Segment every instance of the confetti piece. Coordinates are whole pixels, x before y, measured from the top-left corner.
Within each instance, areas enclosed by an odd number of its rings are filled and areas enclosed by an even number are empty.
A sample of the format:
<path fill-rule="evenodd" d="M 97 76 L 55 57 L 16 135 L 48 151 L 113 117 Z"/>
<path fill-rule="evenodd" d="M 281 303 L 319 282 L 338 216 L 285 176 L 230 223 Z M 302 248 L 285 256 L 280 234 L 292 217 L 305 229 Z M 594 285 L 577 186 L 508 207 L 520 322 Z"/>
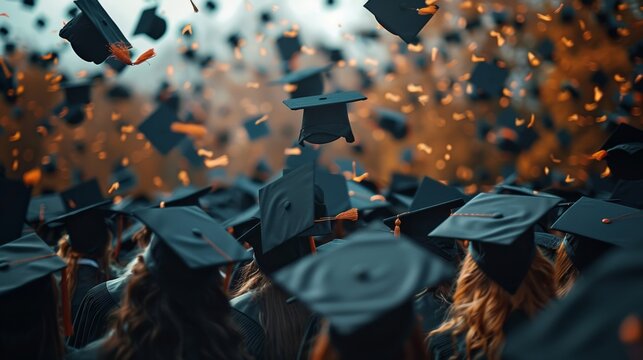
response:
<path fill-rule="evenodd" d="M 182 36 L 183 35 L 187 34 L 192 35 L 192 28 L 191 24 L 188 24 L 184 26 L 181 32 Z"/>
<path fill-rule="evenodd" d="M 596 119 L 596 123 L 601 123 L 606 121 L 607 119 L 607 115 L 602 115 L 604 116 L 601 116 Z"/>
<path fill-rule="evenodd" d="M 561 40 L 566 47 L 570 48 L 574 46 L 574 42 L 566 37 L 564 35 L 561 39 Z"/>
<path fill-rule="evenodd" d="M 135 127 L 132 125 L 124 125 L 120 127 L 121 133 L 127 133 L 125 134 L 133 133 L 135 131 Z"/>
<path fill-rule="evenodd" d="M 525 119 L 517 118 L 519 117 L 515 118 L 515 124 L 516 126 L 520 126 L 524 125 L 524 124 L 526 120 Z"/>
<path fill-rule="evenodd" d="M 545 166 L 544 169 L 544 173 L 545 175 L 549 175 L 550 171 L 549 167 L 547 166 Z"/>
<path fill-rule="evenodd" d="M 35 186 L 36 185 L 41 181 L 42 176 L 42 172 L 39 166 L 35 168 L 27 171 L 23 174 L 23 182 L 27 185 Z"/>
<path fill-rule="evenodd" d="M 369 177 L 369 173 L 367 172 L 364 173 L 358 176 L 354 176 L 352 179 L 354 182 L 359 183 L 368 178 Z"/>
<path fill-rule="evenodd" d="M 611 170 L 607 165 L 600 175 L 601 178 L 605 178 L 610 176 L 611 174 Z"/>
<path fill-rule="evenodd" d="M 258 89 L 260 86 L 261 85 L 257 82 L 249 82 L 246 84 L 246 88 Z"/>
<path fill-rule="evenodd" d="M 205 149 L 198 149 L 197 154 L 204 157 L 210 158 L 214 155 L 212 151 L 209 151 Z"/>
<path fill-rule="evenodd" d="M 284 151 L 284 155 L 289 156 L 296 156 L 301 155 L 301 149 L 297 147 L 292 147 L 294 148 L 286 148 Z"/>
<path fill-rule="evenodd" d="M 385 95 L 385 99 L 389 100 L 396 103 L 400 101 L 402 96 L 394 94 L 390 92 L 386 92 Z"/>
<path fill-rule="evenodd" d="M 497 46 L 500 47 L 504 45 L 505 41 L 505 40 L 501 33 L 500 33 L 496 31 L 491 31 L 490 34 L 490 36 L 496 38 L 497 42 Z"/>
<path fill-rule="evenodd" d="M 425 152 L 427 154 L 431 154 L 432 152 L 432 148 L 424 143 L 420 143 L 416 145 L 417 150 Z"/>
<path fill-rule="evenodd" d="M 536 67 L 540 65 L 540 61 L 532 52 L 528 52 L 528 59 L 531 66 Z"/>
<path fill-rule="evenodd" d="M 255 121 L 255 125 L 258 125 L 268 120 L 269 117 L 268 114 L 264 114 L 263 116 Z"/>
<path fill-rule="evenodd" d="M 207 129 L 204 125 L 188 123 L 176 122 L 171 123 L 171 131 L 176 133 L 180 133 L 193 136 L 199 138 L 205 136 L 207 133 Z"/>
<path fill-rule="evenodd" d="M 565 179 L 565 183 L 573 183 L 576 179 L 571 177 L 571 175 L 569 174 L 567 174 Z"/>
<path fill-rule="evenodd" d="M 408 84 L 407 87 L 407 91 L 411 93 L 419 93 L 423 92 L 423 88 L 422 85 Z"/>
<path fill-rule="evenodd" d="M 552 20 L 552 19 L 551 15 L 547 15 L 538 13 L 537 14 L 538 19 L 548 22 Z"/>
<path fill-rule="evenodd" d="M 117 181 L 112 184 L 108 190 L 108 194 L 111 194 L 120 188 L 120 183 Z"/>
<path fill-rule="evenodd" d="M 292 93 L 296 91 L 298 88 L 299 87 L 295 84 L 286 84 L 283 86 L 283 90 L 288 93 Z"/>
<path fill-rule="evenodd" d="M 7 17 L 8 19 L 9 15 L 9 14 L 5 12 L 1 12 L 3 13 L 0 13 L 0 17 Z"/>
<path fill-rule="evenodd" d="M 187 186 L 190 184 L 190 180 L 189 175 L 186 170 L 182 170 L 178 173 L 177 177 L 180 182 L 184 185 L 182 186 Z"/>
<path fill-rule="evenodd" d="M 431 58 L 432 62 L 435 62 L 437 58 L 438 53 L 438 49 L 437 47 L 433 47 L 431 51 Z"/>
<path fill-rule="evenodd" d="M 421 44 L 408 44 L 407 47 L 407 49 L 411 52 L 419 53 L 423 51 L 424 49 L 423 45 Z"/>
<path fill-rule="evenodd" d="M 595 86 L 594 89 L 594 101 L 597 103 L 602 99 L 603 95 L 602 91 L 600 90 L 598 86 Z"/>
<path fill-rule="evenodd" d="M 10 136 L 8 140 L 11 142 L 15 142 L 20 140 L 21 138 L 21 133 L 20 131 L 16 131 L 13 135 Z"/>
<path fill-rule="evenodd" d="M 555 158 L 553 154 L 550 154 L 550 160 L 554 163 L 560 163 L 563 162 L 559 159 Z"/>
<path fill-rule="evenodd" d="M 487 61 L 485 57 L 479 57 L 474 54 L 472 54 L 471 57 L 471 61 L 475 63 Z"/>
<path fill-rule="evenodd" d="M 604 159 L 607 155 L 607 151 L 605 150 L 599 150 L 591 155 L 591 158 L 595 160 L 600 161 Z"/>
<path fill-rule="evenodd" d="M 530 119 L 529 124 L 528 122 L 527 128 L 529 128 L 533 127 L 535 120 L 535 114 L 532 113 Z"/>
<path fill-rule="evenodd" d="M 424 106 L 426 106 L 428 104 L 429 100 L 429 96 L 427 95 L 422 95 L 418 97 L 418 101 Z"/>
<path fill-rule="evenodd" d="M 226 166 L 229 164 L 229 158 L 227 155 L 223 155 L 213 159 L 209 159 L 204 161 L 206 167 L 208 168 L 212 168 Z"/>
<path fill-rule="evenodd" d="M 578 121 L 579 119 L 579 115 L 577 114 L 572 114 L 572 115 L 568 117 L 568 121 L 573 122 Z"/>
<path fill-rule="evenodd" d="M 554 14 L 559 14 L 562 10 L 564 6 L 564 5 L 562 2 L 555 11 L 554 9 Z"/>

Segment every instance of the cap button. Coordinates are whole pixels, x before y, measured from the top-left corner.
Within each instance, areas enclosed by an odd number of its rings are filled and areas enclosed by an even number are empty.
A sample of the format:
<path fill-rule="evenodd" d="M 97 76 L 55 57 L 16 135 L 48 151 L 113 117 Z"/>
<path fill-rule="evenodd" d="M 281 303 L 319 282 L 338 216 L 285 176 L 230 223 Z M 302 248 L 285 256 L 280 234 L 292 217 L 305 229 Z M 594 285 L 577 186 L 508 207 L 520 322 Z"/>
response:
<path fill-rule="evenodd" d="M 291 206 L 291 202 L 289 200 L 285 200 L 287 201 L 284 201 L 283 205 L 284 209 L 288 210 L 288 208 L 289 210 Z"/>
<path fill-rule="evenodd" d="M 356 280 L 360 282 L 365 282 L 369 281 L 371 277 L 369 272 L 367 268 L 357 268 L 353 273 Z"/>
<path fill-rule="evenodd" d="M 202 233 L 200 229 L 198 228 L 192 228 L 192 232 L 195 236 L 200 237 L 202 237 Z"/>

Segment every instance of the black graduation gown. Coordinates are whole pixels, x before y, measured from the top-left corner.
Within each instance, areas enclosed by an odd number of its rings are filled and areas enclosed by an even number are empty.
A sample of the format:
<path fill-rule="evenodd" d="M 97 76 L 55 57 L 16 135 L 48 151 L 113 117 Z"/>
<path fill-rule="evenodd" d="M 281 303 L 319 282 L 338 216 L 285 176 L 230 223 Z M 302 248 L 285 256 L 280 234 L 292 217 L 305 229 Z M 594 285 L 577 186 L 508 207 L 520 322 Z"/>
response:
<path fill-rule="evenodd" d="M 81 303 L 78 313 L 74 320 L 74 333 L 68 340 L 68 345 L 75 348 L 81 348 L 105 335 L 108 329 L 109 319 L 110 314 L 120 306 L 121 297 L 129 276 L 125 275 L 121 277 L 98 285 L 89 290 Z"/>
<path fill-rule="evenodd" d="M 446 302 L 441 298 L 435 295 L 434 291 L 428 290 L 417 296 L 414 302 L 415 313 L 421 316 L 422 322 L 422 329 L 425 334 L 437 328 L 445 319 L 446 313 L 450 304 Z"/>
<path fill-rule="evenodd" d="M 107 338 L 103 338 L 88 344 L 84 348 L 73 351 L 67 354 L 65 358 L 67 360 L 97 360 L 100 358 L 102 346 L 106 339 Z"/>
<path fill-rule="evenodd" d="M 257 360 L 263 359 L 263 355 L 265 339 L 265 333 L 260 321 L 260 306 L 254 299 L 252 290 L 235 298 L 230 301 L 232 308 L 232 317 L 244 339 L 244 344 L 247 352 Z"/>
<path fill-rule="evenodd" d="M 100 283 L 104 281 L 105 277 L 97 266 L 83 264 L 79 264 L 76 276 L 76 286 L 71 301 L 72 318 L 75 318 L 77 314 L 83 299 L 89 290 Z"/>
<path fill-rule="evenodd" d="M 457 355 L 456 359 L 461 360 L 465 360 L 466 349 L 465 338 L 465 334 L 457 335 L 455 345 L 450 331 L 448 331 L 434 336 L 429 340 L 428 351 L 432 360 L 446 360 L 451 358 L 457 351 Z M 528 321 L 527 317 L 523 312 L 515 311 L 509 315 L 503 327 L 503 331 L 506 336 L 509 332 Z M 471 358 L 473 359 L 482 360 L 486 359 L 486 355 L 474 353 Z"/>

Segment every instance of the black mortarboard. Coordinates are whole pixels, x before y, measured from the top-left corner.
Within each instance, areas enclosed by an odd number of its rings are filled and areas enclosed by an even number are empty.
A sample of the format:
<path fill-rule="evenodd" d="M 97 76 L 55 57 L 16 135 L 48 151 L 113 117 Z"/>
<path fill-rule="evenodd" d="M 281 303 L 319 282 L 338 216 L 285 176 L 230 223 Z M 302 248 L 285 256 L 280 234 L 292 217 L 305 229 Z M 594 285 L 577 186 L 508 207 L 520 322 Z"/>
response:
<path fill-rule="evenodd" d="M 424 177 L 414 196 L 413 201 L 410 206 L 410 210 L 412 211 L 421 209 L 444 203 L 453 203 L 453 208 L 458 207 L 464 204 L 464 194 L 455 188 L 442 183 L 429 177 Z"/>
<path fill-rule="evenodd" d="M 305 141 L 317 144 L 323 144 L 331 142 L 343 136 L 349 144 L 355 141 L 350 125 L 347 108 L 347 103 L 367 99 L 364 95 L 355 91 L 348 92 L 340 92 L 285 100 L 282 102 L 292 110 L 304 109 L 304 114 L 302 120 L 302 126 L 299 137 L 300 145 Z"/>
<path fill-rule="evenodd" d="M 48 245 L 43 242 L 38 236 L 33 233 L 22 237 L 4 245 L 0 246 L 0 296 L 10 293 L 15 290 L 34 281 L 66 267 L 66 263 L 53 252 Z"/>
<path fill-rule="evenodd" d="M 199 206 L 199 199 L 212 191 L 212 186 L 208 186 L 201 189 L 195 190 L 191 188 L 185 189 L 178 189 L 171 195 L 162 199 L 157 207 L 170 207 L 193 206 Z"/>
<path fill-rule="evenodd" d="M 628 180 L 636 180 L 643 179 L 643 148 L 643 131 L 626 124 L 620 124 L 601 147 L 601 151 L 595 154 L 599 159 L 605 158 L 612 174 L 617 177 Z"/>
<path fill-rule="evenodd" d="M 239 236 L 244 234 L 258 223 L 260 220 L 259 204 L 256 204 L 237 214 L 233 217 L 228 219 L 222 223 L 222 226 L 227 229 L 228 228 L 233 228 L 235 236 Z"/>
<path fill-rule="evenodd" d="M 584 276 L 580 277 L 571 290 L 563 299 L 552 304 L 542 311 L 531 321 L 508 334 L 502 356 L 503 359 L 534 359 L 617 359 L 640 358 L 640 337 L 628 344 L 626 323 L 628 316 L 641 321 L 641 305 L 643 301 L 643 247 L 639 246 L 635 249 L 616 251 L 605 256 Z M 635 329 L 640 334 L 640 324 Z"/>
<path fill-rule="evenodd" d="M 83 105 L 91 103 L 91 83 L 87 82 L 81 82 L 83 83 L 67 84 L 63 86 L 65 94 L 65 102 L 67 106 L 79 105 Z"/>
<path fill-rule="evenodd" d="M 75 53 L 83 60 L 97 64 L 101 63 L 110 56 L 109 46 L 113 44 L 120 44 L 130 49 L 131 45 L 123 34 L 101 5 L 98 0 L 75 0 L 74 2 L 81 11 L 60 30 L 59 36 L 69 41 Z"/>
<path fill-rule="evenodd" d="M 382 108 L 377 108 L 377 122 L 379 127 L 391 134 L 395 139 L 399 140 L 404 138 L 407 136 L 408 132 L 407 120 L 406 115 L 400 112 L 390 110 Z"/>
<path fill-rule="evenodd" d="M 173 132 L 171 128 L 172 123 L 179 121 L 175 109 L 165 104 L 160 104 L 156 110 L 138 127 L 139 131 L 143 133 L 150 142 L 161 154 L 165 155 L 167 154 L 187 136 L 182 133 Z"/>
<path fill-rule="evenodd" d="M 113 86 L 108 90 L 106 96 L 107 94 L 108 99 L 113 100 L 126 100 L 130 98 L 131 98 L 131 92 L 129 88 L 121 84 L 116 84 Z"/>
<path fill-rule="evenodd" d="M 315 178 L 315 184 L 319 186 L 324 192 L 324 200 L 329 214 L 338 214 L 351 208 L 351 202 L 349 197 L 345 178 L 340 175 L 331 174 L 324 170 L 320 169 L 316 169 Z"/>
<path fill-rule="evenodd" d="M 143 11 L 140 18 L 133 35 L 144 34 L 148 35 L 151 39 L 157 40 L 161 38 L 164 34 L 167 27 L 166 20 L 156 14 L 157 6 L 155 6 L 150 8 Z"/>
<path fill-rule="evenodd" d="M 418 188 L 418 181 L 417 177 L 413 175 L 409 175 L 396 172 L 392 174 L 391 182 L 388 191 L 392 193 L 402 194 L 407 196 L 411 196 L 415 194 Z"/>
<path fill-rule="evenodd" d="M 256 122 L 261 119 L 267 115 L 260 114 L 246 119 L 243 124 L 246 131 L 250 140 L 253 141 L 263 137 L 269 136 L 270 132 L 270 128 L 266 121 L 262 121 Z"/>
<path fill-rule="evenodd" d="M 104 200 L 100 187 L 96 178 L 94 178 L 74 186 L 62 192 L 61 195 L 63 202 L 67 210 L 77 209 L 100 202 Z"/>
<path fill-rule="evenodd" d="M 545 197 L 533 197 L 482 193 L 475 197 L 454 213 L 434 230 L 429 234 L 432 236 L 471 241 L 469 250 L 473 258 L 484 273 L 509 293 L 514 294 L 520 286 L 530 267 L 536 251 L 533 225 L 561 200 Z"/>
<path fill-rule="evenodd" d="M 174 276 L 163 276 L 163 281 L 178 282 L 190 281 L 189 277 L 176 276 L 176 270 L 183 269 L 189 272 L 203 269 L 216 267 L 251 259 L 251 255 L 218 223 L 200 208 L 193 206 L 183 206 L 185 207 L 159 208 L 152 208 L 135 211 L 134 216 L 147 226 L 155 235 L 145 256 L 145 265 L 149 269 L 160 274 L 174 274 Z M 177 268 L 177 259 L 183 266 Z"/>
<path fill-rule="evenodd" d="M 69 236 L 69 243 L 74 250 L 85 255 L 93 255 L 102 253 L 109 239 L 109 228 L 105 220 L 106 215 L 108 215 L 107 206 L 111 204 L 111 200 L 106 200 L 80 208 L 50 220 L 43 225 L 54 227 L 61 225 L 65 227 Z"/>
<path fill-rule="evenodd" d="M 315 185 L 315 173 L 313 164 L 306 164 L 298 167 L 277 180 L 260 189 L 259 194 L 261 225 L 262 251 L 265 253 L 287 241 L 297 236 L 303 236 L 322 235 L 330 232 L 328 221 L 319 222 L 315 220 L 328 216 L 324 201 L 323 191 Z"/>
<path fill-rule="evenodd" d="M 288 84 L 295 85 L 296 89 L 290 93 L 290 98 L 297 98 L 323 94 L 324 88 L 324 82 L 323 75 L 331 69 L 332 64 L 321 67 L 311 67 L 288 73 L 281 78 L 270 83 L 273 84 Z"/>
<path fill-rule="evenodd" d="M 53 194 L 46 194 L 35 197 L 32 197 L 29 203 L 26 219 L 28 223 L 43 223 L 53 218 L 63 214 L 66 210 L 63 199 L 59 194 L 55 193 Z"/>
<path fill-rule="evenodd" d="M 290 61 L 292 57 L 300 51 L 301 47 L 301 43 L 298 36 L 290 37 L 292 36 L 280 36 L 276 41 L 276 43 L 280 56 L 283 61 Z"/>
<path fill-rule="evenodd" d="M 363 6 L 367 9 L 374 15 L 378 23 L 389 32 L 398 36 L 407 43 L 417 43 L 417 37 L 421 30 L 430 20 L 438 9 L 437 5 L 427 5 L 425 0 L 409 0 L 404 2 L 385 0 L 370 0 Z M 422 15 L 422 11 L 427 13 Z"/>
<path fill-rule="evenodd" d="M 365 231 L 357 233 L 346 239 L 346 244 L 332 251 L 308 257 L 274 274 L 273 280 L 316 313 L 329 320 L 331 342 L 343 358 L 358 359 L 390 359 L 402 352 L 404 344 L 416 323 L 412 302 L 413 296 L 422 289 L 436 285 L 452 276 L 453 270 L 442 260 L 405 239 L 393 240 L 391 234 Z"/>
<path fill-rule="evenodd" d="M 500 68 L 497 64 L 490 62 L 480 62 L 475 65 L 469 81 L 473 86 L 473 96 L 477 99 L 485 99 L 489 98 L 494 99 L 499 97 L 504 89 L 506 80 L 509 75 L 509 71 L 505 68 Z"/>
<path fill-rule="evenodd" d="M 11 241 L 20 237 L 25 221 L 31 195 L 31 188 L 27 187 L 20 181 L 16 181 L 0 177 L 0 211 L 0 245 Z"/>
<path fill-rule="evenodd" d="M 567 236 L 564 241 L 566 251 L 573 264 L 581 271 L 585 270 L 606 252 L 615 247 L 631 248 L 643 242 L 643 232 L 641 232 L 641 221 L 643 217 L 643 211 L 605 201 L 598 200 L 587 197 L 583 197 L 576 202 L 552 225 L 552 229 L 572 234 L 572 236 Z"/>

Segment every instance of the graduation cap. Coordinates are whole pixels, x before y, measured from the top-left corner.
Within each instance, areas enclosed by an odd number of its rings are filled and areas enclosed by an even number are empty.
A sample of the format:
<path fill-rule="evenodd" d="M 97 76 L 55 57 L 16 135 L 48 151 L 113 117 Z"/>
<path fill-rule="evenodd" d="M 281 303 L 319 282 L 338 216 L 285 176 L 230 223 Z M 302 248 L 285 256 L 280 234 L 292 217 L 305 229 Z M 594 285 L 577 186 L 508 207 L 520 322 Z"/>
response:
<path fill-rule="evenodd" d="M 638 180 L 643 179 L 643 166 L 639 166 L 643 163 L 643 131 L 626 124 L 620 124 L 601 147 L 599 151 L 593 154 L 593 158 L 597 160 L 605 159 L 613 175 L 619 178 L 629 180 Z"/>
<path fill-rule="evenodd" d="M 404 195 L 411 196 L 417 192 L 418 186 L 418 180 L 416 176 L 399 173 L 396 172 L 392 174 L 391 182 L 389 188 L 389 194 L 395 193 Z"/>
<path fill-rule="evenodd" d="M 133 170 L 129 167 L 125 167 L 118 165 L 112 173 L 110 177 L 110 183 L 113 184 L 118 183 L 118 185 L 112 194 L 121 195 L 126 193 L 133 189 L 138 184 L 138 179 L 136 175 Z"/>
<path fill-rule="evenodd" d="M 393 358 L 401 352 L 405 341 L 416 324 L 412 301 L 415 294 L 422 289 L 436 285 L 452 276 L 453 272 L 450 266 L 442 260 L 405 239 L 394 241 L 388 233 L 366 231 L 357 233 L 346 239 L 346 244 L 332 251 L 308 257 L 275 273 L 272 280 L 316 313 L 328 320 L 330 324 L 330 340 L 343 358 L 357 359 L 372 358 L 384 359 Z"/>
<path fill-rule="evenodd" d="M 574 235 L 565 238 L 564 242 L 566 251 L 574 266 L 581 271 L 585 270 L 606 252 L 615 247 L 631 248 L 643 242 L 643 233 L 640 225 L 643 218 L 643 210 L 636 209 L 605 201 L 598 200 L 587 197 L 583 197 L 576 202 L 552 225 L 552 229 Z"/>
<path fill-rule="evenodd" d="M 32 233 L 8 243 L 0 246 L 0 296 L 4 296 L 34 281 L 49 275 L 65 268 L 67 264 L 53 252 L 48 245 L 43 242 L 38 236 Z"/>
<path fill-rule="evenodd" d="M 607 358 L 618 359 L 638 358 L 640 353 L 640 327 L 636 328 L 639 336 L 630 341 L 627 336 L 626 320 L 637 317 L 640 325 L 643 296 L 643 261 L 643 247 L 639 246 L 637 248 L 618 251 L 608 254 L 593 267 L 590 272 L 579 278 L 572 289 L 565 297 L 551 304 L 525 325 L 508 333 L 502 355 L 503 359 L 527 360 L 532 359 L 603 359 Z"/>
<path fill-rule="evenodd" d="M 0 244 L 4 244 L 20 237 L 25 221 L 31 195 L 31 189 L 23 184 L 22 181 L 16 181 L 0 177 L 0 204 L 0 230 Z"/>
<path fill-rule="evenodd" d="M 104 200 L 97 179 L 94 178 L 74 186 L 62 192 L 61 196 L 67 210 L 77 209 L 100 202 Z"/>
<path fill-rule="evenodd" d="M 270 133 L 270 128 L 266 121 L 257 121 L 261 119 L 267 115 L 260 114 L 246 119 L 243 124 L 246 131 L 250 140 L 253 141 L 268 136 Z"/>
<path fill-rule="evenodd" d="M 301 43 L 298 36 L 290 37 L 292 36 L 286 36 L 282 35 L 276 40 L 276 44 L 281 58 L 283 61 L 287 62 L 291 60 L 293 56 L 299 52 L 301 48 Z"/>
<path fill-rule="evenodd" d="M 132 47 L 126 38 L 101 5 L 98 0 L 74 0 L 75 4 L 81 11 L 60 30 L 59 35 L 60 37 L 69 41 L 74 51 L 79 57 L 88 62 L 101 63 L 111 55 L 110 46 L 114 44 L 118 44 L 128 49 Z"/>
<path fill-rule="evenodd" d="M 367 99 L 364 95 L 355 91 L 341 92 L 285 100 L 282 102 L 292 110 L 304 109 L 304 114 L 302 120 L 302 127 L 299 137 L 299 142 L 301 145 L 305 141 L 316 144 L 323 144 L 331 142 L 343 136 L 349 144 L 355 141 L 350 125 L 347 108 L 347 103 Z"/>
<path fill-rule="evenodd" d="M 236 236 L 242 235 L 255 226 L 260 220 L 260 215 L 259 206 L 260 205 L 256 204 L 252 206 L 239 213 L 233 217 L 228 219 L 221 224 L 225 229 L 232 228 L 235 235 Z"/>
<path fill-rule="evenodd" d="M 250 260 L 251 256 L 224 228 L 201 209 L 195 206 L 185 206 L 168 208 L 152 208 L 135 211 L 134 216 L 147 226 L 155 235 L 144 257 L 144 261 L 147 268 L 154 273 L 158 274 L 162 283 L 189 287 L 204 279 L 199 276 L 201 269 L 213 269 L 218 272 L 218 266 L 231 265 L 240 261 Z M 224 284 L 225 289 L 227 285 L 229 274 Z"/>
<path fill-rule="evenodd" d="M 413 201 L 410 206 L 411 211 L 417 210 L 445 203 L 452 203 L 452 207 L 455 208 L 464 204 L 464 194 L 454 187 L 446 185 L 429 177 L 424 177 L 414 196 Z"/>
<path fill-rule="evenodd" d="M 351 208 L 351 202 L 348 193 L 348 189 L 345 178 L 341 175 L 331 174 L 324 170 L 317 168 L 315 175 L 315 184 L 319 186 L 323 191 L 324 195 L 324 199 L 327 209 L 330 214 L 338 214 Z"/>
<path fill-rule="evenodd" d="M 66 207 L 60 194 L 55 193 L 51 194 L 46 194 L 35 197 L 32 197 L 29 203 L 26 218 L 27 222 L 31 224 L 43 223 L 66 212 Z"/>
<path fill-rule="evenodd" d="M 471 74 L 469 81 L 474 86 L 472 96 L 476 99 L 496 99 L 501 95 L 505 85 L 505 82 L 509 75 L 509 71 L 505 68 L 499 67 L 496 63 L 488 62 L 477 62 Z"/>
<path fill-rule="evenodd" d="M 91 102 L 91 82 L 80 82 L 82 83 L 69 84 L 65 84 L 63 87 L 65 94 L 65 102 L 67 106 L 81 105 L 85 105 Z"/>
<path fill-rule="evenodd" d="M 509 293 L 514 294 L 519 288 L 530 267 L 536 251 L 533 226 L 542 217 L 552 208 L 559 203 L 559 199 L 544 197 L 532 197 L 483 193 L 476 196 L 453 214 L 428 235 L 470 241 L 469 250 L 474 260 L 485 274 Z"/>
<path fill-rule="evenodd" d="M 290 92 L 290 98 L 297 98 L 323 94 L 324 82 L 323 75 L 331 69 L 333 65 L 331 64 L 320 67 L 312 67 L 288 73 L 281 78 L 270 83 L 273 84 L 288 84 L 296 86 L 294 90 Z"/>
<path fill-rule="evenodd" d="M 380 0 L 368 0 L 364 6 L 367 9 L 375 16 L 377 22 L 389 32 L 398 36 L 407 43 L 417 43 L 417 36 L 426 24 L 428 23 L 439 8 L 437 5 L 427 5 L 425 0 L 409 0 L 402 3 L 398 1 Z"/>
<path fill-rule="evenodd" d="M 106 200 L 77 209 L 47 221 L 44 225 L 51 228 L 61 226 L 65 227 L 69 236 L 69 243 L 73 250 L 85 255 L 95 255 L 100 254 L 104 251 L 109 240 L 109 228 L 104 218 L 109 215 L 108 206 L 112 201 Z"/>
<path fill-rule="evenodd" d="M 208 186 L 201 189 L 196 190 L 192 189 L 184 189 L 186 190 L 179 189 L 174 192 L 171 196 L 165 198 L 156 206 L 162 208 L 169 207 L 192 206 L 199 206 L 199 199 L 212 191 L 212 186 Z"/>
<path fill-rule="evenodd" d="M 160 39 L 164 34 L 167 27 L 166 20 L 156 14 L 157 6 L 155 6 L 150 8 L 143 11 L 140 18 L 133 35 L 141 34 L 145 34 L 154 40 Z"/>
<path fill-rule="evenodd" d="M 395 139 L 399 140 L 404 138 L 408 135 L 407 117 L 402 113 L 382 108 L 379 108 L 376 110 L 378 115 L 377 120 L 378 126 L 392 135 Z"/>
<path fill-rule="evenodd" d="M 293 149 L 297 149 L 297 153 L 287 154 L 285 161 L 285 169 L 292 169 L 308 163 L 316 163 L 320 155 L 321 150 L 316 149 L 311 145 L 294 143 L 293 145 Z"/>
<path fill-rule="evenodd" d="M 172 131 L 171 127 L 173 123 L 178 121 L 178 117 L 174 108 L 166 104 L 160 104 L 157 108 L 139 127 L 139 131 L 143 133 L 157 151 L 164 155 L 166 155 L 187 136 L 185 134 Z"/>
<path fill-rule="evenodd" d="M 356 208 L 360 211 L 372 210 L 392 206 L 383 196 L 372 191 L 368 188 L 352 180 L 346 180 L 346 182 L 350 199 L 351 207 Z"/>

